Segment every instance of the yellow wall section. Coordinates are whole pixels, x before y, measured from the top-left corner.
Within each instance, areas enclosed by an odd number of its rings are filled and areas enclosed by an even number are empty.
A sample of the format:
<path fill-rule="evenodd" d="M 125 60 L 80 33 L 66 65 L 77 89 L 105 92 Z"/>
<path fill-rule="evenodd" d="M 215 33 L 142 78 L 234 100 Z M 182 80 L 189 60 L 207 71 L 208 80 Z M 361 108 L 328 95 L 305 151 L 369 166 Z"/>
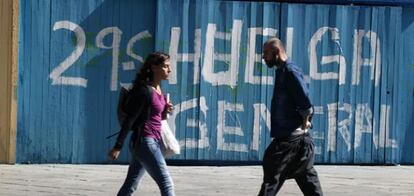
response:
<path fill-rule="evenodd" d="M 0 163 L 15 163 L 16 157 L 15 158 L 16 127 L 17 93 L 16 89 L 17 81 L 17 62 L 18 56 L 17 52 L 18 46 L 18 0 L 0 0 L 0 45 L 2 49 L 0 51 Z"/>

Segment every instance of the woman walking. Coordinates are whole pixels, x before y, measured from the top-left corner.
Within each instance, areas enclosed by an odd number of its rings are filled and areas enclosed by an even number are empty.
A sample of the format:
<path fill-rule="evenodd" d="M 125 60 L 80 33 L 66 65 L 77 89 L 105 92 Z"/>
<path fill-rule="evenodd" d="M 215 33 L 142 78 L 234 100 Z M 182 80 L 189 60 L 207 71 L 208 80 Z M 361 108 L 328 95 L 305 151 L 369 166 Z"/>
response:
<path fill-rule="evenodd" d="M 161 120 L 166 118 L 167 113 L 171 113 L 173 108 L 172 104 L 167 102 L 165 97 L 162 92 L 160 85 L 162 80 L 167 80 L 170 72 L 170 59 L 169 55 L 160 52 L 156 52 L 151 54 L 147 57 L 141 70 L 137 74 L 130 92 L 130 98 L 127 102 L 126 109 L 127 117 L 122 123 L 120 133 L 117 138 L 116 143 L 108 155 L 113 160 L 117 159 L 129 130 L 133 130 L 129 146 L 132 156 L 129 166 L 127 176 L 123 184 L 118 193 L 119 196 L 130 195 L 137 189 L 138 185 L 146 170 L 151 177 L 155 180 L 160 190 L 162 196 L 171 196 L 175 195 L 173 182 L 160 148 L 161 138 Z"/>

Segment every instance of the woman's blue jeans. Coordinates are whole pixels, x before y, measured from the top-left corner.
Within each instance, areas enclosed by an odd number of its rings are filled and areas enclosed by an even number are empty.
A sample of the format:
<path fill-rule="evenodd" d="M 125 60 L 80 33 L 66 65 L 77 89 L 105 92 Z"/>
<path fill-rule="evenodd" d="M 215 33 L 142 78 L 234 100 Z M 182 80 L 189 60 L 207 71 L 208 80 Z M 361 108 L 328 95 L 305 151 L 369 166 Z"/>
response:
<path fill-rule="evenodd" d="M 167 165 L 161 151 L 160 145 L 160 141 L 153 138 L 146 137 L 142 137 L 139 145 L 133 146 L 131 141 L 130 147 L 132 158 L 129 165 L 127 176 L 123 184 L 118 193 L 118 196 L 122 196 L 131 195 L 137 189 L 138 185 L 146 171 L 148 172 L 150 176 L 154 179 L 158 186 L 160 190 L 162 196 L 174 196 L 174 185 L 171 177 L 168 170 Z"/>

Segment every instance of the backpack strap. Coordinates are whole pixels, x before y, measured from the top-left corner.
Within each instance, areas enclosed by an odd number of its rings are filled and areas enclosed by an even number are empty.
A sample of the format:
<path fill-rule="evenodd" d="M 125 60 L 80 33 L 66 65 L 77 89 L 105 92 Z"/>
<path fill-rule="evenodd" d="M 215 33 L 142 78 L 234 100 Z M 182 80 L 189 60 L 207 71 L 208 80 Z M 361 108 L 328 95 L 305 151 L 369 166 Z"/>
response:
<path fill-rule="evenodd" d="M 147 108 L 147 113 L 145 121 L 148 119 L 151 113 L 151 107 L 153 90 L 151 86 L 146 84 L 144 86 L 147 91 L 146 95 L 147 99 L 146 106 L 147 104 L 146 110 Z M 134 130 L 133 135 L 132 133 L 131 140 L 135 142 L 133 142 L 133 146 L 139 145 L 140 140 L 142 132 L 143 126 L 145 123 L 146 122 L 142 122 L 137 129 L 138 130 Z M 137 116 L 133 117 L 135 118 L 134 121 L 136 121 L 139 115 L 143 112 L 146 112 L 141 110 L 145 107 L 140 107 L 141 111 L 137 112 Z M 135 123 L 136 122 L 132 123 L 135 124 Z"/>
<path fill-rule="evenodd" d="M 146 105 L 149 105 L 151 104 L 152 98 L 152 92 L 153 90 L 151 86 L 147 84 L 143 84 L 145 90 L 147 90 L 146 94 L 147 100 Z M 132 118 L 132 125 L 134 124 L 138 117 L 142 112 L 143 108 L 146 108 L 144 107 L 139 107 L 138 111 L 136 112 Z M 106 139 L 109 139 L 119 134 L 120 134 L 121 131 L 116 132 L 106 137 Z M 150 115 L 150 111 L 151 107 L 149 106 L 148 113 L 147 115 Z"/>

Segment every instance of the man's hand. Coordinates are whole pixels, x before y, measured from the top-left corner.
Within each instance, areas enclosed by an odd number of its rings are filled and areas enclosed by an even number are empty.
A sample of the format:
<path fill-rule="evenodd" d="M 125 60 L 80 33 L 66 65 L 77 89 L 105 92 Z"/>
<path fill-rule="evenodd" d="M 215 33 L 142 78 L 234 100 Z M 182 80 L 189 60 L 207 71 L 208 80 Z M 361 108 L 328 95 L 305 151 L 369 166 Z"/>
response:
<path fill-rule="evenodd" d="M 311 123 L 307 120 L 303 122 L 302 127 L 301 125 L 302 130 L 309 129 L 311 127 Z"/>
<path fill-rule="evenodd" d="M 109 159 L 114 160 L 116 160 L 118 157 L 120 153 L 120 150 L 118 149 L 113 148 L 108 154 Z"/>

